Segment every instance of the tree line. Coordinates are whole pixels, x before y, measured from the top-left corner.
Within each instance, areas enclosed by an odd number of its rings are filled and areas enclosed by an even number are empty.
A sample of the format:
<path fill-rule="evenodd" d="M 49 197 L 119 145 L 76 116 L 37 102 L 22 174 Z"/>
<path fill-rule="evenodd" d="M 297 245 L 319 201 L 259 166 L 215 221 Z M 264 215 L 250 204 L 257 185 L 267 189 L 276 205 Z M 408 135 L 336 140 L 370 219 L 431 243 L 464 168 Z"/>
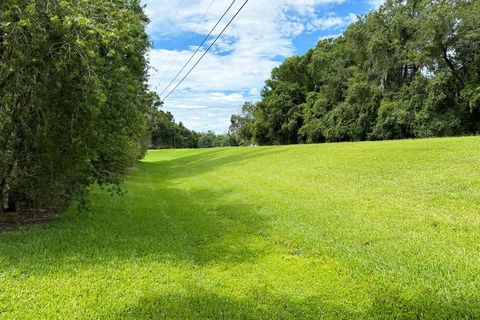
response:
<path fill-rule="evenodd" d="M 158 97 L 155 97 L 154 102 L 149 115 L 151 131 L 151 139 L 150 148 L 155 149 L 163 149 L 198 148 L 210 148 L 231 146 L 233 141 L 229 135 L 225 134 L 216 135 L 213 131 L 201 132 L 196 132 L 185 127 L 181 121 L 177 124 L 172 114 L 168 111 L 161 110 L 162 104 Z"/>
<path fill-rule="evenodd" d="M 238 144 L 247 145 L 254 143 L 262 145 L 415 138 L 479 134 L 480 127 L 480 1 L 474 0 L 389 0 L 379 9 L 359 18 L 339 37 L 322 40 L 304 55 L 291 57 L 273 70 L 261 94 L 261 100 L 256 103 L 245 103 L 240 114 L 232 115 L 229 133 Z"/>
<path fill-rule="evenodd" d="M 152 96 L 148 91 L 146 54 L 150 44 L 145 28 L 148 21 L 138 0 L 45 0 L 41 1 L 21 0 L 1 0 L 0 5 L 0 212 L 40 208 L 52 211 L 62 210 L 74 199 L 84 199 L 89 187 L 93 184 L 117 188 L 123 173 L 145 154 L 150 140 L 149 116 L 152 105 Z"/>

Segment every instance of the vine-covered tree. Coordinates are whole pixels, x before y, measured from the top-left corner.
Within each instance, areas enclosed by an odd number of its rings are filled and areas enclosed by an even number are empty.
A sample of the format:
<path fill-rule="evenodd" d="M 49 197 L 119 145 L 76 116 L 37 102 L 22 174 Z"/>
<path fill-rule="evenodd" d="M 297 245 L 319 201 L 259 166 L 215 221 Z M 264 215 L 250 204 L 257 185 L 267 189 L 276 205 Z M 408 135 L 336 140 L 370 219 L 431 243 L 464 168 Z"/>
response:
<path fill-rule="evenodd" d="M 149 130 L 147 124 L 147 110 L 152 102 L 147 90 L 147 63 L 145 55 L 150 43 L 144 28 L 148 21 L 138 0 L 46 0 L 42 1 L 26 0 L 2 0 L 0 4 L 0 211 L 40 208 L 52 210 L 61 210 L 74 198 L 85 194 L 89 186 L 95 183 L 117 186 L 123 172 L 145 153 L 149 139 Z"/>

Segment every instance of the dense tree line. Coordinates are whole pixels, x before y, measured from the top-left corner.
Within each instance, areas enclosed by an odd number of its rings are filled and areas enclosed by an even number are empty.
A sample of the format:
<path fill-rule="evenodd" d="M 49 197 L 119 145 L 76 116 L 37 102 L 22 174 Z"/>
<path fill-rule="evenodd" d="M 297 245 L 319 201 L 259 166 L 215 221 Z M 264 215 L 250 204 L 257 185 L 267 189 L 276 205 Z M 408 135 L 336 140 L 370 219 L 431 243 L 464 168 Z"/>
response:
<path fill-rule="evenodd" d="M 353 24 L 339 37 L 320 41 L 316 47 L 304 55 L 291 57 L 273 71 L 261 94 L 261 101 L 255 104 L 245 103 L 241 114 L 232 116 L 230 133 L 239 144 L 283 144 L 411 138 L 479 134 L 480 127 L 480 1 L 474 0 L 389 0 L 379 9 L 366 15 Z"/>
<path fill-rule="evenodd" d="M 74 198 L 81 198 L 93 183 L 115 187 L 119 183 L 122 173 L 144 155 L 149 143 L 148 111 L 152 102 L 147 89 L 147 62 L 144 56 L 149 47 L 149 40 L 145 30 L 147 19 L 138 0 L 45 0 L 41 1 L 25 0 L 1 0 L 0 5 L 0 212 L 36 208 L 59 210 L 63 208 Z"/>
<path fill-rule="evenodd" d="M 198 141 L 198 147 L 201 148 L 212 148 L 232 146 L 236 146 L 229 135 L 225 134 L 217 134 L 212 131 L 206 131 L 208 132 L 204 132 L 198 133 L 199 138 Z"/>
<path fill-rule="evenodd" d="M 197 133 L 186 128 L 181 122 L 177 124 L 173 116 L 170 112 L 161 111 L 162 103 L 156 95 L 154 99 L 153 107 L 150 111 L 150 115 L 149 117 L 150 121 L 151 135 L 150 147 L 155 149 L 174 148 L 194 148 L 198 147 L 198 137 Z"/>
<path fill-rule="evenodd" d="M 199 148 L 209 148 L 230 146 L 232 142 L 229 135 L 218 135 L 211 131 L 205 132 L 196 132 L 185 127 L 181 121 L 177 124 L 171 112 L 161 110 L 162 103 L 158 97 L 154 96 L 153 108 L 151 108 L 149 114 L 151 133 L 151 142 L 150 147 L 154 149 L 162 149 Z"/>

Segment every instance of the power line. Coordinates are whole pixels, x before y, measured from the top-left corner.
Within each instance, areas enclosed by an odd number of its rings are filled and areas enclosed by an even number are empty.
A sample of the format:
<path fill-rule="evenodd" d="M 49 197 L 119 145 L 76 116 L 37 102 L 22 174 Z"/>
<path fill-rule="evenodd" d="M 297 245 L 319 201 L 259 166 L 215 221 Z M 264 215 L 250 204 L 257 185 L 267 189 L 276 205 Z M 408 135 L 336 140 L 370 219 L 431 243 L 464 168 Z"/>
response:
<path fill-rule="evenodd" d="M 174 59 L 172 63 L 171 62 L 165 72 L 161 75 L 159 82 L 159 85 L 161 85 L 166 76 L 169 72 L 178 59 L 180 55 L 180 51 L 179 50 L 176 54 Z M 206 10 L 203 14 L 201 20 L 199 21 L 203 21 L 210 10 L 215 0 L 212 0 Z M 177 37 L 174 42 L 173 47 L 175 48 L 178 43 L 179 39 L 179 37 Z M 196 11 L 199 7 L 199 6 L 202 1 L 200 0 L 197 4 L 197 5 L 194 11 Z"/>
<path fill-rule="evenodd" d="M 197 53 L 203 46 L 208 39 L 209 39 L 213 32 L 226 15 L 230 10 L 234 4 L 236 0 L 233 0 L 233 1 L 220 18 L 204 39 L 202 42 L 188 60 L 181 69 L 167 86 L 160 94 L 160 96 L 162 96 L 164 92 L 168 90 L 168 89 L 185 69 L 192 60 Z"/>
<path fill-rule="evenodd" d="M 231 19 L 220 33 L 199 59 L 192 67 L 187 73 L 180 81 L 168 94 L 162 101 L 165 101 L 180 85 L 200 62 L 205 56 L 217 41 L 223 34 L 230 25 L 242 10 L 248 2 L 250 0 L 246 0 L 240 8 Z"/>
<path fill-rule="evenodd" d="M 215 1 L 216 0 L 212 0 L 209 5 L 205 12 L 204 13 L 204 14 L 200 20 L 201 23 L 205 18 L 207 14 L 210 10 L 212 6 Z"/>
<path fill-rule="evenodd" d="M 181 0 L 177 9 L 174 17 L 170 26 L 168 30 L 167 35 L 171 32 L 174 25 L 176 25 L 177 18 L 184 1 L 185 0 Z M 167 59 L 165 57 L 162 62 L 158 69 L 156 69 L 157 72 L 161 72 L 160 71 L 163 67 L 165 64 Z"/>

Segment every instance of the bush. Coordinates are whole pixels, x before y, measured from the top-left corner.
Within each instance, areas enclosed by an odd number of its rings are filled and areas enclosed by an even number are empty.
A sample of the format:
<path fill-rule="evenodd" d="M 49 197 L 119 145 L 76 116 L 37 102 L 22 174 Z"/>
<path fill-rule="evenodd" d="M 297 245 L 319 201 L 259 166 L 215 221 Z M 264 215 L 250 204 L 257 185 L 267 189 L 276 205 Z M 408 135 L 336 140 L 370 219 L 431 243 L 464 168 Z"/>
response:
<path fill-rule="evenodd" d="M 73 198 L 85 196 L 89 186 L 95 183 L 115 186 L 120 182 L 122 173 L 144 155 L 148 144 L 149 135 L 146 118 L 146 109 L 151 102 L 147 94 L 145 53 L 149 46 L 149 41 L 145 31 L 147 20 L 138 1 L 102 0 L 61 1 L 57 0 L 35 1 L 5 0 L 0 5 L 0 210 L 39 208 L 51 210 L 62 210 Z"/>

